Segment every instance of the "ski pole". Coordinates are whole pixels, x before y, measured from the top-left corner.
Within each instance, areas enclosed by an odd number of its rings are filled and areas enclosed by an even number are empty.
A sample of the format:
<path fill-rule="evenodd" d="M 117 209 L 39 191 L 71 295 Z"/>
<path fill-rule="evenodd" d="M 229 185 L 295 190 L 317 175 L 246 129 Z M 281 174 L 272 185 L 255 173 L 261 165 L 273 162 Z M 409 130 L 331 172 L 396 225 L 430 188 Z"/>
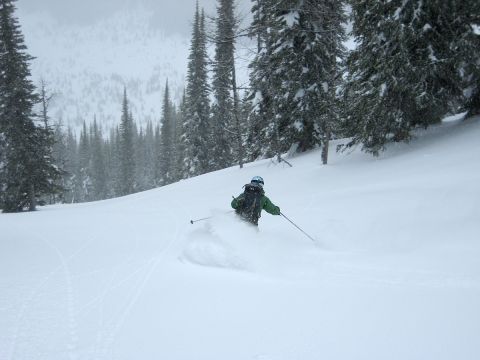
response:
<path fill-rule="evenodd" d="M 194 220 L 190 220 L 190 223 L 193 224 L 196 222 L 202 221 L 205 220 L 212 218 L 212 216 L 208 217 L 207 217 L 199 219 Z"/>
<path fill-rule="evenodd" d="M 293 225 L 309 238 L 311 240 L 315 243 L 316 243 L 316 240 L 309 235 L 303 230 L 292 221 L 286 216 L 282 213 L 279 214 L 281 215 Z"/>
<path fill-rule="evenodd" d="M 211 216 L 207 217 L 194 220 L 190 220 L 190 223 L 193 224 L 196 222 L 207 220 L 212 218 L 215 216 Z M 226 214 L 233 212 L 233 210 L 226 212 Z"/>

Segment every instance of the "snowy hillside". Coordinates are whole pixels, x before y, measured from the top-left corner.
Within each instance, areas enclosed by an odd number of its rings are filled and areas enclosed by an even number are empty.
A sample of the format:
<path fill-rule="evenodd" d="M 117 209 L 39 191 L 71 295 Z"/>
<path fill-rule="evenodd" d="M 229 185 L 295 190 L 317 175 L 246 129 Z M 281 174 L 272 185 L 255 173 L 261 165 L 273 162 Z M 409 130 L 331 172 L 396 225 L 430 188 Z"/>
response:
<path fill-rule="evenodd" d="M 84 121 L 88 123 L 93 121 L 94 115 L 106 130 L 119 123 L 124 86 L 126 86 L 133 116 L 137 123 L 142 124 L 160 119 L 162 101 L 165 84 L 168 78 L 172 100 L 178 104 L 182 97 L 185 84 L 190 43 L 190 37 L 176 33 L 166 33 L 155 17 L 155 13 L 139 5 L 128 9 L 120 10 L 92 24 L 86 25 L 70 24 L 56 20 L 47 13 L 29 13 L 20 11 L 19 17 L 29 54 L 35 57 L 31 64 L 32 79 L 37 87 L 42 79 L 46 82 L 48 92 L 55 94 L 50 109 L 51 117 L 78 129 Z M 242 39 L 238 45 L 237 74 L 239 84 L 243 87 L 248 78 L 247 62 L 251 54 L 247 40 Z M 184 18 L 177 20 L 188 22 Z"/>
<path fill-rule="evenodd" d="M 159 119 L 163 91 L 168 77 L 173 98 L 177 103 L 183 93 L 184 81 L 187 67 L 189 40 L 179 35 L 171 34 L 167 36 L 158 28 L 151 26 L 152 14 L 139 8 L 134 11 L 117 12 L 110 17 L 91 25 L 61 24 L 45 13 L 20 14 L 20 19 L 30 55 L 37 57 L 32 63 L 32 75 L 36 84 L 43 78 L 46 82 L 49 91 L 56 94 L 51 109 L 51 114 L 54 119 L 62 119 L 64 123 L 77 127 L 84 121 L 91 122 L 95 114 L 100 122 L 107 127 L 119 122 L 123 88 L 127 87 L 134 117 L 138 123 Z"/>
<path fill-rule="evenodd" d="M 410 145 L 394 145 L 378 159 L 355 150 L 348 154 L 333 154 L 329 166 L 321 166 L 319 151 L 289 159 L 294 168 L 275 165 L 269 160 L 248 164 L 245 169 L 230 168 L 143 193 L 101 202 L 47 207 L 32 213 L 0 215 L 0 359 L 45 359 L 292 360 L 345 359 L 472 360 L 480 358 L 480 188 L 480 120 L 450 121 L 421 133 Z M 230 200 L 253 175 L 264 176 L 266 193 L 282 212 L 317 240 L 316 245 L 281 216 L 262 215 L 259 231 L 236 219 L 229 206 Z M 212 219 L 190 224 L 190 220 L 214 215 Z"/>

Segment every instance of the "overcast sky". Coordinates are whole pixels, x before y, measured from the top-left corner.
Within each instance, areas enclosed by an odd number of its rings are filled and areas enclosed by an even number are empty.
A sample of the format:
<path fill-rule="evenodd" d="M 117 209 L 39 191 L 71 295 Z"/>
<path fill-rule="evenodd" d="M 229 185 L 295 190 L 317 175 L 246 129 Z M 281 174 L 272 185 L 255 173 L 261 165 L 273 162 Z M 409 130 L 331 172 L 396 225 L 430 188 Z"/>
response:
<path fill-rule="evenodd" d="M 21 12 L 27 12 L 39 11 L 44 10 L 52 14 L 55 18 L 68 23 L 86 24 L 94 22 L 100 18 L 104 17 L 113 12 L 120 7 L 132 7 L 143 3 L 147 9 L 151 9 L 154 15 L 154 23 L 169 32 L 179 32 L 183 34 L 190 34 L 196 0 L 17 0 L 17 6 Z M 216 7 L 216 0 L 199 0 L 200 6 L 204 8 L 208 14 L 214 15 Z M 243 13 L 248 12 L 252 0 L 237 0 L 239 10 Z"/>

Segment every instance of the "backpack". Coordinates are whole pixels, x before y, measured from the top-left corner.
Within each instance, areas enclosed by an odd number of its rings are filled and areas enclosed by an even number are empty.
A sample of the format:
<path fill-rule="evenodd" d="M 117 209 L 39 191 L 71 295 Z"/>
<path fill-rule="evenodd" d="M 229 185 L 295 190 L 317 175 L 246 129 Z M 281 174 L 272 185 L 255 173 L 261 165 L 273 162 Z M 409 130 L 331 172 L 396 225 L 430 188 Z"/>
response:
<path fill-rule="evenodd" d="M 243 201 L 240 203 L 238 208 L 236 209 L 237 213 L 253 223 L 258 225 L 258 220 L 260 216 L 261 210 L 261 200 L 264 194 L 263 189 L 258 186 L 248 184 L 244 186 Z"/>

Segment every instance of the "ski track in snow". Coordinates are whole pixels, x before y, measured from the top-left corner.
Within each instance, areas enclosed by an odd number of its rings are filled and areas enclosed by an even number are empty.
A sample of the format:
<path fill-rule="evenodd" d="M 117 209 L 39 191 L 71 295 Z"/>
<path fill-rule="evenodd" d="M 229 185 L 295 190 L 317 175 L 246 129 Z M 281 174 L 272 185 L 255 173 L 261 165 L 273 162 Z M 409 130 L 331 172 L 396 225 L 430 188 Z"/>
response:
<path fill-rule="evenodd" d="M 36 238 L 40 240 L 50 249 L 54 252 L 60 262 L 60 264 L 46 276 L 34 287 L 29 296 L 25 298 L 16 317 L 11 342 L 8 353 L 7 358 L 11 360 L 15 358 L 15 352 L 20 331 L 27 321 L 26 316 L 27 311 L 34 306 L 34 302 L 39 296 L 42 290 L 47 284 L 59 271 L 63 271 L 64 279 L 66 283 L 67 291 L 67 301 L 69 328 L 70 342 L 67 349 L 70 351 L 69 358 L 75 359 L 74 352 L 78 338 L 76 331 L 77 327 L 74 293 L 71 273 L 68 266 L 68 261 L 77 256 L 88 247 L 89 243 L 96 239 L 93 238 L 73 254 L 67 258 L 63 255 L 59 249 L 44 237 L 40 237 L 32 232 L 27 235 L 31 238 Z"/>
<path fill-rule="evenodd" d="M 136 283 L 136 285 L 132 292 L 126 305 L 115 323 L 111 325 L 111 329 L 108 331 L 106 336 L 103 336 L 103 330 L 99 336 L 100 340 L 100 355 L 99 359 L 103 359 L 113 352 L 111 349 L 118 333 L 124 325 L 125 322 L 133 307 L 140 297 L 147 284 L 163 259 L 164 259 L 169 250 L 178 240 L 180 236 L 181 229 L 179 225 L 178 217 L 176 217 L 170 213 L 166 213 L 175 225 L 175 232 L 174 236 L 170 238 L 165 247 L 158 252 L 154 257 L 147 262 L 145 272 Z M 103 301 L 108 291 L 106 291 L 101 301 L 103 309 Z"/>
<path fill-rule="evenodd" d="M 110 357 L 117 333 L 121 330 L 134 305 L 141 296 L 144 289 L 151 277 L 172 246 L 180 239 L 181 227 L 178 218 L 168 212 L 171 223 L 175 225 L 175 232 L 168 242 L 153 255 L 144 259 L 139 265 L 135 265 L 133 252 L 121 263 L 117 263 L 114 271 L 101 293 L 80 307 L 75 296 L 75 280 L 87 275 L 99 274 L 112 269 L 108 267 L 97 269 L 90 274 L 73 274 L 68 263 L 87 251 L 92 243 L 100 239 L 92 238 L 73 254 L 69 256 L 63 255 L 59 248 L 46 238 L 32 232 L 25 232 L 28 237 L 40 241 L 55 254 L 59 264 L 35 285 L 28 296 L 24 297 L 23 302 L 17 314 L 6 359 L 12 360 L 17 358 L 17 346 L 21 333 L 25 330 L 31 333 L 30 324 L 36 319 L 42 316 L 38 305 L 42 298 L 48 298 L 51 293 L 60 290 L 64 291 L 65 305 L 67 312 L 65 321 L 69 340 L 65 345 L 64 352 L 70 360 L 78 359 L 79 326 L 82 316 L 90 312 L 94 309 L 100 312 L 92 354 L 92 358 L 103 359 Z M 111 292 L 129 283 L 133 283 L 129 292 L 123 292 L 125 303 L 123 307 L 114 319 L 104 319 L 104 310 L 106 306 L 106 299 Z M 53 278 L 57 277 L 60 272 L 62 276 L 64 286 L 52 282 Z M 123 270 L 136 266 L 126 275 L 120 275 Z"/>

